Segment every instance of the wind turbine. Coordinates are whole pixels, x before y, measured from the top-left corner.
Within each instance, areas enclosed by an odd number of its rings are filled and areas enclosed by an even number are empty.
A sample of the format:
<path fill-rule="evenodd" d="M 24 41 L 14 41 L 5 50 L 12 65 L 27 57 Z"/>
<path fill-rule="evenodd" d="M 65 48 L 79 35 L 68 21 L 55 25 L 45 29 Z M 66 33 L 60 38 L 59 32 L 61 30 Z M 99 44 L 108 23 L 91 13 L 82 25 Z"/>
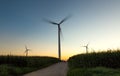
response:
<path fill-rule="evenodd" d="M 28 52 L 31 50 L 26 47 L 28 46 L 25 46 L 25 50 L 26 56 L 28 56 Z"/>
<path fill-rule="evenodd" d="M 86 49 L 86 53 L 88 53 L 88 49 L 89 43 L 86 45 L 81 47 L 85 47 Z"/>
<path fill-rule="evenodd" d="M 61 38 L 60 34 L 62 34 L 61 28 L 61 24 L 67 20 L 70 16 L 68 16 L 66 17 L 58 23 L 48 20 L 44 19 L 45 21 L 51 24 L 59 26 L 58 27 L 58 57 L 61 61 L 61 40 L 60 36 Z"/>

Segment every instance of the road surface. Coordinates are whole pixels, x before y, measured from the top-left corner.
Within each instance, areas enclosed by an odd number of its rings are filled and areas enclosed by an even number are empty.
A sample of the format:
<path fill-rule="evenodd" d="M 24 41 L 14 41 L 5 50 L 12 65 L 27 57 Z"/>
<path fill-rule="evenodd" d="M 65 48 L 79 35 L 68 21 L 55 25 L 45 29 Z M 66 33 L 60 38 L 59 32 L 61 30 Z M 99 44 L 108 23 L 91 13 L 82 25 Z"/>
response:
<path fill-rule="evenodd" d="M 57 63 L 53 65 L 43 69 L 33 72 L 32 72 L 28 74 L 22 75 L 25 76 L 67 76 L 67 71 L 68 69 L 67 62 L 59 62 L 61 63 Z"/>

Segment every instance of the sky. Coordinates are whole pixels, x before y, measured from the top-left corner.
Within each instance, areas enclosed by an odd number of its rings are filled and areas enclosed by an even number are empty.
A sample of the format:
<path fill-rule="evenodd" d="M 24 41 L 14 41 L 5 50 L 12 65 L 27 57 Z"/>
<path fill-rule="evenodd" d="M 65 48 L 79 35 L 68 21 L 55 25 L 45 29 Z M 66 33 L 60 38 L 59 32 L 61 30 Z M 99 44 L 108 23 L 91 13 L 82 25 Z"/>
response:
<path fill-rule="evenodd" d="M 44 18 L 55 22 L 59 22 L 64 18 L 67 16 L 71 15 L 71 17 L 61 25 L 63 36 L 61 40 L 62 52 L 62 59 L 67 59 L 71 56 L 78 54 L 84 53 L 86 52 L 85 48 L 80 46 L 85 46 L 88 42 L 89 44 L 89 52 L 111 49 L 115 49 L 120 48 L 120 18 L 120 0 L 0 0 L 0 55 L 6 55 L 10 54 L 15 55 L 25 55 L 24 50 L 25 52 L 25 45 L 30 49 L 29 54 L 31 56 L 52 56 L 57 57 L 58 55 L 58 31 L 57 26 L 48 23 L 43 20 Z"/>

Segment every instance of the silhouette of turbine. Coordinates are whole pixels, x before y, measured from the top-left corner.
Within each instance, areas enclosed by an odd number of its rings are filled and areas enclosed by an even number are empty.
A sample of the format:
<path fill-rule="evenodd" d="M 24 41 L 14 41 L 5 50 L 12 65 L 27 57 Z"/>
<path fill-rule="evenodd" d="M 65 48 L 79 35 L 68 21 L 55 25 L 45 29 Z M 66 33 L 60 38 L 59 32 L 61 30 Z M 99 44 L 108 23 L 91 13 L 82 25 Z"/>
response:
<path fill-rule="evenodd" d="M 25 52 L 27 57 L 28 55 L 28 51 L 29 51 L 31 50 L 26 47 L 28 46 L 25 46 Z"/>
<path fill-rule="evenodd" d="M 88 49 L 89 43 L 85 46 L 81 46 L 84 47 L 86 48 L 86 53 L 88 53 Z"/>
<path fill-rule="evenodd" d="M 59 26 L 58 27 L 58 57 L 61 61 L 61 38 L 60 40 L 61 36 L 59 35 L 62 35 L 62 31 L 60 25 L 61 27 L 61 24 L 67 20 L 70 16 L 68 16 L 66 17 L 58 23 L 45 19 L 44 20 L 49 23 L 55 25 Z"/>

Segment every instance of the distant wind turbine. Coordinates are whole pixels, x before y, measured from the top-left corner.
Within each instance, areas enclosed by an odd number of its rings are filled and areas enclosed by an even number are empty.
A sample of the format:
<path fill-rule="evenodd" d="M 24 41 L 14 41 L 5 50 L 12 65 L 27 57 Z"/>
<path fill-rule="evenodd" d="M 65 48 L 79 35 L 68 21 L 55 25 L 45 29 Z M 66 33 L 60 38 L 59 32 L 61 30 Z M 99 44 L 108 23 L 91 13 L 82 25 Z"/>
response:
<path fill-rule="evenodd" d="M 88 53 L 88 49 L 89 43 L 86 45 L 81 47 L 85 47 L 86 49 L 86 53 Z"/>
<path fill-rule="evenodd" d="M 25 50 L 26 56 L 28 56 L 28 52 L 31 50 L 26 47 L 28 46 L 25 46 Z"/>
<path fill-rule="evenodd" d="M 61 61 L 61 41 L 60 36 L 61 38 L 60 34 L 62 34 L 61 27 L 60 27 L 62 23 L 66 21 L 70 16 L 68 16 L 66 17 L 58 23 L 48 20 L 44 19 L 45 21 L 51 24 L 59 26 L 58 27 L 58 56 Z"/>

